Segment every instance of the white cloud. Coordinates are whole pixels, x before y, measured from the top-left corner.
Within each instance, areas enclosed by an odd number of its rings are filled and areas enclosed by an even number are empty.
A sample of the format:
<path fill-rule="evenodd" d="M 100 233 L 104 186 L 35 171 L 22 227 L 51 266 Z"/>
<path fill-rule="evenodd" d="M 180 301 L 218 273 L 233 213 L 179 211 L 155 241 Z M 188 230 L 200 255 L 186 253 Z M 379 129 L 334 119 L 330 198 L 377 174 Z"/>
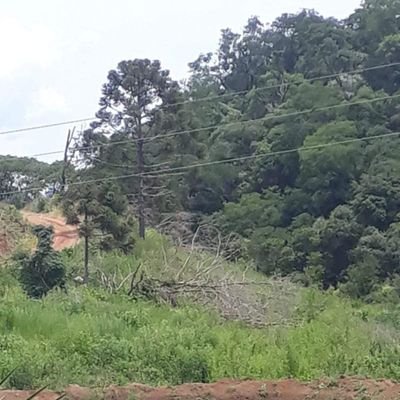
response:
<path fill-rule="evenodd" d="M 54 88 L 45 87 L 47 88 L 42 88 L 32 95 L 32 99 L 31 106 L 29 107 L 25 117 L 26 120 L 31 120 L 39 118 L 47 113 L 62 113 L 67 111 L 67 107 L 65 97 Z"/>
<path fill-rule="evenodd" d="M 8 78 L 17 71 L 34 66 L 43 67 L 47 67 L 53 59 L 54 55 L 54 38 L 50 31 L 44 27 L 39 25 L 29 26 L 25 26 L 19 21 L 13 17 L 0 16 L 0 54 L 2 55 L 0 66 L 0 78 Z"/>

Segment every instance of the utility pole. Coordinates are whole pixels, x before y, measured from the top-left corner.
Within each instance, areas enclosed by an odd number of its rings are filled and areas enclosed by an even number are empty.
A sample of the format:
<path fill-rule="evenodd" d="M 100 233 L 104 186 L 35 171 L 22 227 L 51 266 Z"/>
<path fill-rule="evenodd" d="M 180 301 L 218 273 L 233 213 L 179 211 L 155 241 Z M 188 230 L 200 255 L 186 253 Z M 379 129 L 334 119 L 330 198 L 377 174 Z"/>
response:
<path fill-rule="evenodd" d="M 83 280 L 84 284 L 88 284 L 89 278 L 89 238 L 88 219 L 88 215 L 87 206 L 85 203 L 84 212 L 84 224 L 85 228 L 84 239 L 84 278 Z"/>
<path fill-rule="evenodd" d="M 144 207 L 145 209 L 144 194 L 144 179 L 145 179 L 143 175 L 145 170 L 144 158 L 144 154 L 143 147 L 144 147 L 143 134 L 140 122 L 139 125 L 138 133 L 137 150 L 137 158 L 139 178 L 138 208 L 139 232 L 139 237 L 145 240 L 145 212 Z"/>
<path fill-rule="evenodd" d="M 64 152 L 63 166 L 61 176 L 61 193 L 65 192 L 66 183 L 66 172 L 72 160 L 73 156 L 73 154 L 70 158 L 69 154 L 69 150 L 71 145 L 72 139 L 73 141 L 75 130 L 75 126 L 71 131 L 69 128 Z"/>
<path fill-rule="evenodd" d="M 144 138 L 142 126 L 142 97 L 139 92 L 137 100 L 138 102 L 137 128 L 137 141 L 136 145 L 137 155 L 137 163 L 139 178 L 138 209 L 139 231 L 139 236 L 141 239 L 145 239 L 145 231 L 146 227 L 145 214 L 144 187 L 144 174 L 145 170 L 144 151 Z"/>

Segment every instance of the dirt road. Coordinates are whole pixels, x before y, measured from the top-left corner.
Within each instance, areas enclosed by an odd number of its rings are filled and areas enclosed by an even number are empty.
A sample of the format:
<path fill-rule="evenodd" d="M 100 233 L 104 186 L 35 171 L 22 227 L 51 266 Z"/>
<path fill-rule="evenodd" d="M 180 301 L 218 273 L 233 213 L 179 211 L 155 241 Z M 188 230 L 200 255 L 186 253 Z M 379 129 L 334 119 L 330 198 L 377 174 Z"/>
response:
<path fill-rule="evenodd" d="M 359 378 L 342 379 L 321 381 L 305 384 L 290 380 L 272 382 L 268 381 L 240 381 L 226 380 L 210 384 L 187 384 L 175 387 L 152 388 L 147 386 L 134 384 L 123 387 L 110 387 L 106 389 L 89 389 L 73 386 L 66 388 L 65 392 L 67 400 L 89 400 L 95 398 L 100 398 L 106 400 L 129 400 L 133 399 L 142 400 L 257 400 L 265 399 L 272 400 L 330 400 L 334 399 L 347 400 L 398 400 L 400 396 L 400 384 L 387 380 L 372 381 Z M 22 391 L 8 391 L 2 390 L 0 394 L 0 398 L 8 400 L 26 400 L 32 392 Z M 34 400 L 55 400 L 59 397 L 60 393 L 45 391 L 36 396 Z"/>
<path fill-rule="evenodd" d="M 58 251 L 63 250 L 61 249 L 72 247 L 78 244 L 79 240 L 79 235 L 77 227 L 71 225 L 67 225 L 64 218 L 63 218 L 48 214 L 41 214 L 35 213 L 28 211 L 22 211 L 23 217 L 29 224 L 36 225 L 52 226 L 54 230 L 54 239 L 53 248 Z"/>

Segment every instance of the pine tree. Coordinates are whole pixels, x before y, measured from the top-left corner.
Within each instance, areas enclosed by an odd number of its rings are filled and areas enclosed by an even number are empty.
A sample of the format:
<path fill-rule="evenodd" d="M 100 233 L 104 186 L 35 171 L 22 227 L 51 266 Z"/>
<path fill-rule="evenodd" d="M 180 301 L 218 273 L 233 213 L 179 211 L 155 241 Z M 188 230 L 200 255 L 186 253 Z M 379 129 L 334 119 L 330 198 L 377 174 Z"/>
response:
<path fill-rule="evenodd" d="M 87 283 L 89 279 L 89 267 L 90 245 L 91 241 L 95 238 L 100 238 L 97 242 L 102 250 L 119 249 L 123 251 L 128 251 L 133 247 L 134 241 L 131 226 L 133 223 L 127 212 L 128 203 L 126 196 L 122 194 L 118 186 L 112 183 L 106 182 L 95 183 L 70 186 L 66 192 L 63 199 L 63 208 L 68 220 L 79 225 L 79 232 L 84 241 L 84 282 Z"/>

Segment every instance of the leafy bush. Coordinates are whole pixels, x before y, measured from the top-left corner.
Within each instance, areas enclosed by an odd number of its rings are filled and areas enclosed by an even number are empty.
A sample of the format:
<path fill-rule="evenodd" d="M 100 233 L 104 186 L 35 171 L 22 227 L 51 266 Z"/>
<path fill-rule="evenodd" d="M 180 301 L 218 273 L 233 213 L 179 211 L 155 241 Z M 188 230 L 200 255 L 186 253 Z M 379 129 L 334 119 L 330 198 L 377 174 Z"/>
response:
<path fill-rule="evenodd" d="M 37 196 L 33 201 L 30 206 L 32 211 L 38 213 L 50 212 L 50 201 L 48 200 L 43 196 Z"/>
<path fill-rule="evenodd" d="M 56 287 L 63 288 L 65 284 L 65 268 L 61 261 L 59 254 L 52 249 L 52 238 L 53 232 L 52 228 L 40 226 L 36 226 L 33 230 L 38 239 L 38 244 L 36 252 L 31 256 L 25 253 L 19 253 L 14 256 L 14 260 L 16 261 L 19 268 L 19 273 L 18 278 L 24 290 L 30 297 L 39 298 L 45 295 L 51 290 Z"/>

